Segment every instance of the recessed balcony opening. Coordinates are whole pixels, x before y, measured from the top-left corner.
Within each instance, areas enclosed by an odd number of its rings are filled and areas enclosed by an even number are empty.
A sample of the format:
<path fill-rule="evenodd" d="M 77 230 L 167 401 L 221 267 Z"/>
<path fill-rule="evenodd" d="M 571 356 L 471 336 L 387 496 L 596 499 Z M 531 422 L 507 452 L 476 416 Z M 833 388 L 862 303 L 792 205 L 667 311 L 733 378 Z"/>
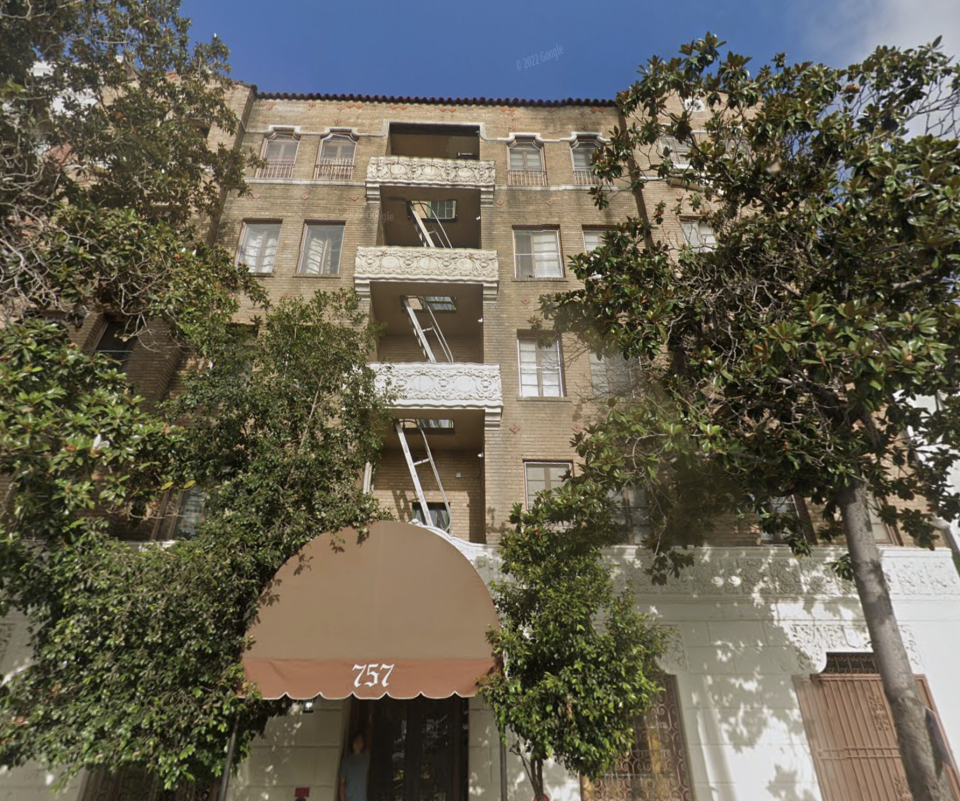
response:
<path fill-rule="evenodd" d="M 428 329 L 438 328 L 452 355 L 454 362 L 483 362 L 483 289 L 481 285 L 460 285 L 405 282 L 381 282 L 371 281 L 371 309 L 374 320 L 383 326 L 377 349 L 377 360 L 383 362 L 415 362 L 430 361 L 419 344 L 418 336 L 413 327 L 411 311 L 416 318 L 438 361 L 451 361 L 441 356 L 442 349 L 437 347 L 438 333 Z"/>
<path fill-rule="evenodd" d="M 480 249 L 481 245 L 480 193 L 478 189 L 400 187 L 386 185 L 381 187 L 381 221 L 378 244 L 386 246 Z"/>
<path fill-rule="evenodd" d="M 479 126 L 461 125 L 443 125 L 392 123 L 390 127 L 388 155 L 427 158 L 470 160 L 479 160 Z"/>

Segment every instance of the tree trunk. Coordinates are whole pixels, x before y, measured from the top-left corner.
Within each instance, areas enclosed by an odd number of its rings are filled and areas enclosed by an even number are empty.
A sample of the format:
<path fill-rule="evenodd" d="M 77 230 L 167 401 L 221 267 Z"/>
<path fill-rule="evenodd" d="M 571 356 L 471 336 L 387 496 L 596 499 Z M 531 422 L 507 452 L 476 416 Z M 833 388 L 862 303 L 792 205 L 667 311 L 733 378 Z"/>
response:
<path fill-rule="evenodd" d="M 854 579 L 867 625 L 885 696 L 890 707 L 906 776 L 914 801 L 953 801 L 945 770 L 936 757 L 926 725 L 925 711 L 895 617 L 877 546 L 870 526 L 866 489 L 861 481 L 839 490 L 838 503 L 852 563 Z"/>

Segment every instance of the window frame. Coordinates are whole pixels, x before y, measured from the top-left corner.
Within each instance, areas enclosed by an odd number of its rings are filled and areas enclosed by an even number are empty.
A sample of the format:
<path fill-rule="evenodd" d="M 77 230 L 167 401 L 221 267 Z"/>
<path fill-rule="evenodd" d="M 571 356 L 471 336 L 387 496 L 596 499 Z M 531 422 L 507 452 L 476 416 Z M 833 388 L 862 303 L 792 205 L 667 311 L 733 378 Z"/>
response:
<path fill-rule="evenodd" d="M 694 144 L 693 142 L 680 142 L 676 137 L 663 135 L 658 139 L 658 150 L 661 158 L 669 158 L 665 152 L 668 147 L 671 151 L 669 157 L 675 168 L 682 170 L 689 170 L 691 167 L 689 156 Z M 675 157 L 679 155 L 685 155 L 684 160 L 679 160 Z"/>
<path fill-rule="evenodd" d="M 106 318 L 103 324 L 93 349 L 94 354 L 103 354 L 117 363 L 117 368 L 122 372 L 126 372 L 130 358 L 136 343 L 137 337 L 132 335 L 123 340 L 121 336 L 126 334 L 127 322 L 122 320 Z M 115 342 L 119 343 L 122 347 L 107 348 L 101 347 L 108 336 L 112 337 Z"/>
<path fill-rule="evenodd" d="M 552 480 L 549 471 L 544 472 L 545 479 L 543 489 L 538 491 L 531 497 L 529 489 L 529 468 L 533 466 L 550 467 L 556 467 L 561 466 L 565 468 L 564 474 L 569 473 L 572 479 L 573 461 L 557 460 L 531 459 L 525 459 L 523 462 L 524 484 L 524 508 L 528 510 L 531 508 L 531 501 L 535 500 L 536 496 L 539 492 L 551 492 L 566 483 L 566 479 L 558 479 L 559 483 L 555 486 L 550 485 Z"/>
<path fill-rule="evenodd" d="M 515 275 L 516 280 L 530 281 L 543 280 L 563 280 L 566 276 L 564 267 L 562 245 L 559 228 L 544 227 L 528 228 L 513 228 Z M 537 255 L 534 249 L 533 240 L 534 235 L 549 233 L 554 236 L 556 244 L 556 256 L 559 275 L 537 275 Z M 533 275 L 521 275 L 520 259 L 521 255 L 532 258 Z M 519 251 L 518 235 L 525 235 L 530 237 L 530 251 L 522 254 Z"/>
<path fill-rule="evenodd" d="M 261 159 L 266 163 L 257 169 L 256 178 L 265 179 L 283 180 L 292 178 L 294 172 L 299 151 L 300 137 L 292 130 L 276 130 L 264 138 L 261 150 Z M 268 158 L 270 146 L 279 142 L 288 144 L 292 142 L 294 146 L 293 157 L 289 159 L 278 159 L 273 161 Z"/>
<path fill-rule="evenodd" d="M 305 277 L 338 277 L 340 273 L 340 265 L 342 258 L 343 243 L 345 234 L 345 222 L 335 222 L 308 220 L 304 222 L 297 268 L 297 275 Z M 340 233 L 337 249 L 336 263 L 332 272 L 314 272 L 304 270 L 304 262 L 307 255 L 307 247 L 308 239 L 311 229 L 321 229 L 319 228 L 338 229 Z"/>
<path fill-rule="evenodd" d="M 692 250 L 699 251 L 711 251 L 716 249 L 717 245 L 716 234 L 712 226 L 702 218 L 688 217 L 682 217 L 680 221 L 685 245 Z M 691 239 L 688 235 L 688 226 L 696 226 L 698 244 L 691 243 Z M 708 230 L 708 234 L 704 235 L 703 231 L 704 227 Z"/>
<path fill-rule="evenodd" d="M 589 353 L 591 387 L 596 398 L 623 397 L 637 398 L 640 394 L 637 390 L 640 366 L 639 359 L 628 359 L 617 353 L 598 353 L 592 350 Z M 623 392 L 624 387 L 629 390 L 628 394 Z M 614 359 L 618 360 L 615 364 Z"/>
<path fill-rule="evenodd" d="M 276 220 L 243 220 L 241 228 L 236 260 L 237 266 L 246 266 L 249 273 L 256 275 L 272 275 L 275 270 L 276 260 L 279 249 L 280 239 L 282 232 L 282 221 Z M 257 226 L 276 226 L 277 230 L 276 237 L 276 244 L 269 270 L 257 269 L 251 269 L 251 265 L 242 260 L 246 249 L 245 244 L 248 231 Z M 262 260 L 262 255 L 258 262 Z"/>
<path fill-rule="evenodd" d="M 603 245 L 603 239 L 604 235 L 615 231 L 615 228 L 610 226 L 605 227 L 599 226 L 582 226 L 581 230 L 583 242 L 583 253 L 590 253 L 597 249 Z M 587 233 L 599 235 L 599 239 L 596 245 L 592 248 L 587 246 Z"/>
<path fill-rule="evenodd" d="M 600 148 L 600 142 L 599 135 L 594 136 L 586 135 L 578 135 L 572 143 L 570 149 L 573 174 L 575 185 L 597 186 L 605 184 L 595 173 L 593 167 L 593 156 Z M 577 166 L 577 150 L 581 152 L 591 151 L 591 155 L 588 161 L 588 167 Z"/>
<path fill-rule="evenodd" d="M 544 384 L 543 377 L 544 373 L 543 352 L 547 343 L 537 336 L 532 334 L 517 333 L 518 379 L 518 393 L 520 398 L 566 398 L 565 389 L 562 346 L 560 336 L 555 336 L 550 342 L 556 355 L 556 368 L 558 395 L 552 395 L 544 394 Z M 523 377 L 525 373 L 524 367 L 522 343 L 530 343 L 534 344 L 536 357 L 535 366 L 537 381 L 537 394 L 524 394 L 524 386 Z"/>
<path fill-rule="evenodd" d="M 546 172 L 545 153 L 543 144 L 535 136 L 516 137 L 508 146 L 508 161 L 507 165 L 508 177 L 508 185 L 515 186 L 543 186 L 547 185 Z M 539 169 L 533 169 L 526 166 L 527 157 L 524 155 L 524 166 L 520 168 L 513 168 L 513 154 L 515 150 L 520 153 L 536 151 L 539 161 Z"/>
<path fill-rule="evenodd" d="M 334 130 L 322 137 L 318 149 L 314 173 L 314 179 L 336 182 L 352 180 L 354 168 L 355 168 L 358 139 L 350 132 Z M 335 159 L 325 158 L 323 154 L 327 143 L 335 139 L 343 139 L 352 142 L 353 146 L 352 156 L 349 160 L 345 159 Z"/>

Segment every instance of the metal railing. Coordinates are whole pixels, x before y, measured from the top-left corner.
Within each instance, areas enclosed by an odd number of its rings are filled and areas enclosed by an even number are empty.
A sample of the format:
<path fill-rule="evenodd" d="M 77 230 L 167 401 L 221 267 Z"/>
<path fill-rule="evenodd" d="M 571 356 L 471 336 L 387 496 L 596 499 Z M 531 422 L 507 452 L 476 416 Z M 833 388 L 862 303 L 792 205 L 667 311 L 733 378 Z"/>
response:
<path fill-rule="evenodd" d="M 594 173 L 592 169 L 574 169 L 574 181 L 576 185 L 599 186 L 610 186 L 609 182 L 602 179 Z"/>
<path fill-rule="evenodd" d="M 544 170 L 514 170 L 512 169 L 508 171 L 508 185 L 515 186 L 546 186 L 546 174 Z"/>
<path fill-rule="evenodd" d="M 320 159 L 317 164 L 315 170 L 315 179 L 322 179 L 334 181 L 349 181 L 353 178 L 354 162 L 352 159 Z"/>
<path fill-rule="evenodd" d="M 288 179 L 293 177 L 294 168 L 295 162 L 292 160 L 270 161 L 258 170 L 256 178 L 279 179 Z"/>

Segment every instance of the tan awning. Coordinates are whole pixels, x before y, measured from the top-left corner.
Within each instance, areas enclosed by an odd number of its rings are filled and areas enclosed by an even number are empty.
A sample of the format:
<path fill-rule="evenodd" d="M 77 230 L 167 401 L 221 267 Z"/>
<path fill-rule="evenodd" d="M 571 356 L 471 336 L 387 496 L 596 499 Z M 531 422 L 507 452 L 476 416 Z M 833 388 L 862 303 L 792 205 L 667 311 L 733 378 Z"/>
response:
<path fill-rule="evenodd" d="M 486 632 L 498 626 L 495 609 L 483 580 L 463 554 L 439 534 L 412 524 L 384 521 L 371 524 L 369 536 L 359 543 L 357 532 L 350 528 L 315 538 L 282 566 L 262 596 L 258 615 L 248 631 L 254 643 L 243 659 L 245 673 L 266 698 L 344 698 L 351 695 L 362 698 L 413 698 L 420 694 L 432 698 L 475 695 L 478 680 L 494 667 Z"/>

